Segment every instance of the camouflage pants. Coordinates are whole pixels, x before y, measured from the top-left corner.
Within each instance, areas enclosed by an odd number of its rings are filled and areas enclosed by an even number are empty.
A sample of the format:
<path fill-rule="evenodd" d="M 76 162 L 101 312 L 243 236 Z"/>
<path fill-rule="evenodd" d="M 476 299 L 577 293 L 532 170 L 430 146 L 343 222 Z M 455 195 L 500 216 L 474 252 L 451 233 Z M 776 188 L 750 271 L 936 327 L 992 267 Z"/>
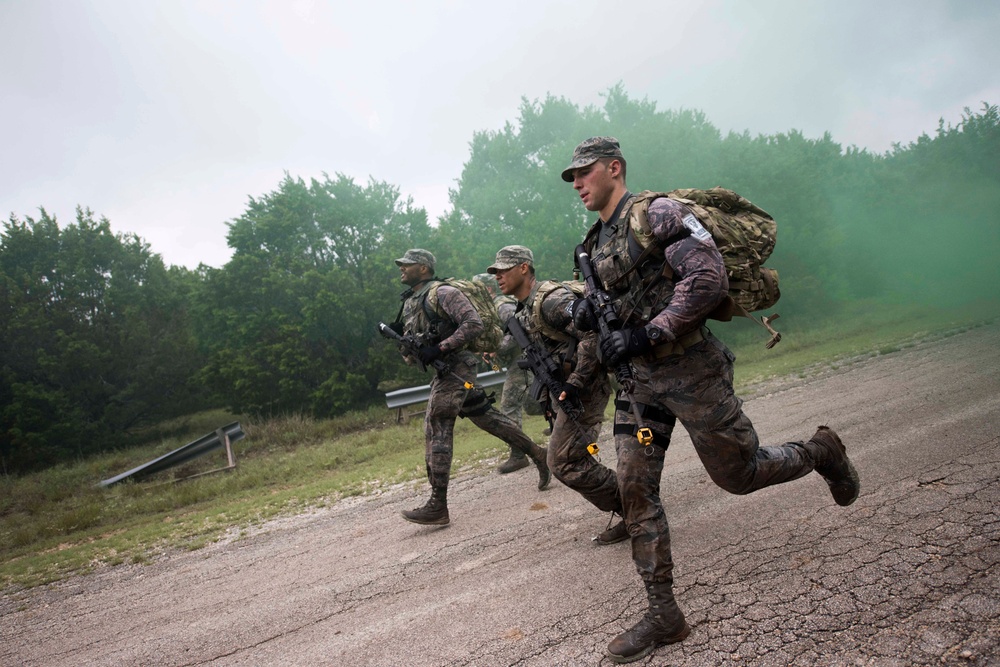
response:
<path fill-rule="evenodd" d="M 686 350 L 684 354 L 653 361 L 634 359 L 632 366 L 636 381 L 633 398 L 642 408 L 644 422 L 654 433 L 653 445 L 644 448 L 635 437 L 635 420 L 620 391 L 616 402 L 615 439 L 618 461 L 617 471 L 625 518 L 632 541 L 633 560 L 642 579 L 648 583 L 672 583 L 672 564 L 668 524 L 660 498 L 660 484 L 665 454 L 675 422 L 679 420 L 688 432 L 702 464 L 717 485 L 734 494 L 746 494 L 768 486 L 800 478 L 813 469 L 813 462 L 800 441 L 762 448 L 751 422 L 742 410 L 742 401 L 735 396 L 732 385 L 734 355 L 709 333 L 705 340 Z"/>
<path fill-rule="evenodd" d="M 512 360 L 506 364 L 507 372 L 506 378 L 502 388 L 502 393 L 499 411 L 514 420 L 518 428 L 522 427 L 523 404 L 528 388 L 532 381 L 530 371 L 517 367 L 516 360 Z"/>
<path fill-rule="evenodd" d="M 593 389 L 582 392 L 583 413 L 578 421 L 570 420 L 563 411 L 558 409 L 548 446 L 547 463 L 552 474 L 569 488 L 579 493 L 601 511 L 623 512 L 616 473 L 595 460 L 587 450 L 587 445 L 597 440 L 610 394 L 610 384 L 606 381 L 596 383 Z"/>
<path fill-rule="evenodd" d="M 453 453 L 454 425 L 470 392 L 464 388 L 464 381 L 473 382 L 476 376 L 476 360 L 470 356 L 468 360 L 448 359 L 454 373 L 437 373 L 431 382 L 424 424 L 425 438 L 425 458 L 429 483 L 433 489 L 447 489 Z M 490 407 L 484 414 L 466 416 L 476 426 L 502 440 L 513 448 L 529 454 L 534 443 L 511 418 Z"/>

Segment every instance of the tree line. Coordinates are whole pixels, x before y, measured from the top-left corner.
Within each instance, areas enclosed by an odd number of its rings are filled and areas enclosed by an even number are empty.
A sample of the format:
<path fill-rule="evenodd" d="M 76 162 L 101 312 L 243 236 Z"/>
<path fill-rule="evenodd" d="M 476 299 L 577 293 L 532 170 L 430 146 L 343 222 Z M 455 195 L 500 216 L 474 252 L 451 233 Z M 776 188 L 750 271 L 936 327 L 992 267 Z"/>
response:
<path fill-rule="evenodd" d="M 572 250 L 593 220 L 560 175 L 577 143 L 588 136 L 613 135 L 622 143 L 631 191 L 725 186 L 747 197 L 778 220 L 778 245 L 768 264 L 781 273 L 781 315 L 808 318 L 836 312 L 838 304 L 856 300 L 961 302 L 992 298 L 999 274 L 994 256 L 1000 248 L 1000 112 L 989 104 L 885 154 L 839 145 L 829 135 L 811 140 L 794 130 L 777 135 L 723 134 L 700 111 L 658 110 L 652 102 L 630 98 L 619 84 L 605 93 L 603 106 L 580 107 L 561 97 L 522 102 L 517 123 L 475 134 L 447 213 L 435 224 L 393 185 L 372 179 L 362 185 L 343 173 L 307 180 L 287 174 L 274 191 L 253 199 L 227 230 L 232 257 L 222 268 L 168 266 L 139 236 L 113 233 L 108 221 L 81 207 L 73 223 L 61 226 L 42 209 L 38 217 L 10 217 L 0 234 L 0 471 L 20 473 L 125 445 L 138 428 L 212 406 L 259 416 L 302 413 L 324 418 L 382 403 L 384 390 L 428 382 L 428 377 L 402 363 L 396 350 L 376 335 L 375 322 L 395 318 L 402 289 L 393 260 L 410 247 L 425 247 L 437 255 L 439 276 L 470 276 L 485 270 L 500 247 L 517 242 L 533 249 L 540 278 L 571 278 Z"/>

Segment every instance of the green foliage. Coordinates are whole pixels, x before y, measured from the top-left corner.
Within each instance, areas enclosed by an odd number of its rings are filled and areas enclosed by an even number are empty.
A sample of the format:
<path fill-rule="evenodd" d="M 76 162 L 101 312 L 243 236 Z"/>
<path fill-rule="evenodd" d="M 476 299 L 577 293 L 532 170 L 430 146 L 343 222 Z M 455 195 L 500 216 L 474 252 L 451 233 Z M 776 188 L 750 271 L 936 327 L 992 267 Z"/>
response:
<path fill-rule="evenodd" d="M 121 445 L 132 428 L 190 411 L 198 396 L 189 383 L 200 363 L 188 323 L 182 282 L 179 273 L 166 271 L 160 258 L 134 235 L 113 235 L 107 220 L 95 221 L 90 211 L 78 210 L 76 223 L 62 229 L 43 209 L 39 220 L 10 218 L 0 236 L 0 417 L 0 463 L 5 473 L 29 470 L 73 456 L 83 456 Z"/>
<path fill-rule="evenodd" d="M 429 237 L 425 211 L 414 210 L 410 201 L 400 202 L 397 188 L 373 181 L 363 188 L 344 175 L 309 182 L 287 176 L 277 191 L 251 201 L 247 211 L 230 225 L 229 242 L 235 253 L 222 269 L 207 269 L 195 299 L 199 316 L 199 337 L 211 359 L 201 376 L 236 413 L 267 415 L 305 411 L 319 418 L 370 404 L 377 399 L 377 385 L 391 359 L 384 348 L 372 346 L 376 321 L 387 318 L 401 290 L 393 259 Z"/>

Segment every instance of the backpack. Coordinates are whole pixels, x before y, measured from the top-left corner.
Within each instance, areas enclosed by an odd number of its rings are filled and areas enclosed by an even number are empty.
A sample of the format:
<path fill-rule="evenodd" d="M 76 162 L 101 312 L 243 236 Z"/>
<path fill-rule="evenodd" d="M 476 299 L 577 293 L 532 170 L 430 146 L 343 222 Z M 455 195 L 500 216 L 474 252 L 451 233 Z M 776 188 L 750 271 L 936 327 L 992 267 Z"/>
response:
<path fill-rule="evenodd" d="M 550 339 L 565 342 L 572 342 L 573 338 L 564 332 L 554 328 L 547 323 L 542 316 L 542 303 L 549 294 L 559 287 L 564 287 L 580 297 L 585 296 L 585 283 L 581 281 L 554 281 L 548 280 L 540 283 L 534 299 L 532 310 L 532 319 L 542 334 Z"/>
<path fill-rule="evenodd" d="M 444 318 L 445 314 L 441 309 L 438 302 L 437 289 L 442 283 L 460 290 L 470 301 L 482 320 L 484 327 L 483 333 L 468 344 L 468 349 L 475 353 L 495 352 L 499 349 L 503 334 L 498 313 L 492 297 L 486 285 L 480 281 L 452 278 L 438 279 L 437 284 L 425 294 L 425 309 L 430 317 Z"/>
<path fill-rule="evenodd" d="M 771 347 L 780 340 L 780 335 L 769 326 L 770 321 L 777 318 L 777 314 L 757 320 L 749 312 L 772 307 L 780 297 L 777 270 L 762 265 L 770 255 L 776 243 L 776 223 L 770 215 L 735 192 L 718 186 L 709 190 L 681 189 L 665 192 L 643 191 L 637 195 L 629 211 L 629 228 L 643 249 L 642 258 L 658 248 L 646 217 L 649 204 L 656 198 L 667 197 L 685 204 L 692 210 L 711 235 L 722 256 L 729 281 L 729 297 L 708 317 L 722 321 L 730 321 L 735 314 L 745 316 L 763 326 L 773 335 L 767 347 Z M 673 277 L 669 265 L 664 263 L 663 273 L 667 277 Z"/>

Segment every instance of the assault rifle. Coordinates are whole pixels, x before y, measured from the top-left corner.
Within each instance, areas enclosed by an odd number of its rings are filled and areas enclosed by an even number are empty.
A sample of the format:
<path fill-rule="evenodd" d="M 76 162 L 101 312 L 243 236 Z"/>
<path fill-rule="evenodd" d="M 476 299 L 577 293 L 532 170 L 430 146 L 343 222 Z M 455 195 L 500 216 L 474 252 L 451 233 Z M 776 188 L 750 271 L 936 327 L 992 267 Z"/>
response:
<path fill-rule="evenodd" d="M 619 315 L 615 312 L 611 298 L 598 281 L 593 269 L 589 256 L 584 245 L 580 243 L 575 249 L 574 255 L 582 276 L 586 285 L 586 298 L 592 308 L 598 327 L 601 341 L 610 335 L 612 331 L 620 329 L 623 323 Z M 631 368 L 627 362 L 622 362 L 614 369 L 616 378 L 622 388 L 622 393 L 628 400 L 637 425 L 637 438 L 642 445 L 652 445 L 653 438 L 651 429 L 645 426 L 639 409 L 632 397 L 635 381 Z"/>
<path fill-rule="evenodd" d="M 378 322 L 378 331 L 384 337 L 400 344 L 408 355 L 418 360 L 421 366 L 422 370 L 426 371 L 426 366 L 423 362 L 419 360 L 419 353 L 422 343 L 417 339 L 411 335 L 403 335 L 397 332 L 392 326 L 388 325 L 383 322 Z M 468 391 L 475 388 L 475 384 L 462 378 L 452 370 L 450 366 L 440 358 L 434 360 L 431 364 L 436 370 L 442 373 L 447 373 L 460 380 Z"/>
<path fill-rule="evenodd" d="M 563 401 L 557 400 L 563 390 L 563 382 L 561 369 L 548 351 L 542 347 L 533 343 L 518 319 L 512 315 L 507 322 L 506 327 L 523 351 L 525 356 L 524 360 L 518 360 L 518 365 L 532 370 L 534 379 L 530 392 L 533 398 L 541 403 L 542 389 L 547 387 L 552 407 L 556 406 L 563 410 L 570 419 L 575 421 L 582 413 L 582 406 L 578 399 L 569 398 Z"/>

